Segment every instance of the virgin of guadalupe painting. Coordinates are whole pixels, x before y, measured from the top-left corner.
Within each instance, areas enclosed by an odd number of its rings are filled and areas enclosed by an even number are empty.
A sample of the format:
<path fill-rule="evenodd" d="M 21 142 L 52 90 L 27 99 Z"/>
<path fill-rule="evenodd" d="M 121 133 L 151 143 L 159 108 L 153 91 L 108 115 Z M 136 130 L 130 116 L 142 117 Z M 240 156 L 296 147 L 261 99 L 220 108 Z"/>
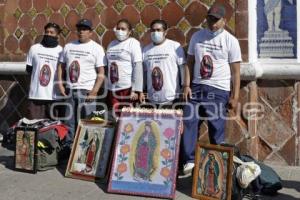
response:
<path fill-rule="evenodd" d="M 155 167 L 154 153 L 157 152 L 158 146 L 158 140 L 157 135 L 155 135 L 150 121 L 147 121 L 143 124 L 144 130 L 138 137 L 136 143 L 134 156 L 133 161 L 133 173 L 134 177 L 136 180 L 140 180 L 151 181 L 150 176 L 155 172 L 156 166 Z"/>
<path fill-rule="evenodd" d="M 110 152 L 114 135 L 114 128 L 106 125 L 102 122 L 82 120 L 78 126 L 77 131 L 75 138 L 74 143 L 68 164 L 66 172 L 67 177 L 75 178 L 92 181 L 100 180 L 106 178 L 108 163 L 109 165 Z"/>
<path fill-rule="evenodd" d="M 37 136 L 37 129 L 22 127 L 17 127 L 15 130 L 16 139 L 15 156 L 15 170 L 20 171 L 22 171 L 32 173 L 36 173 L 36 166 Z"/>
<path fill-rule="evenodd" d="M 109 181 L 108 192 L 116 193 L 167 198 L 175 198 L 175 190 L 177 169 L 180 138 L 182 117 L 182 111 L 178 110 L 169 110 L 130 108 L 123 108 L 120 117 L 117 132 L 116 144 Z"/>
<path fill-rule="evenodd" d="M 225 147 L 217 145 L 213 145 L 197 144 L 194 173 L 193 182 L 193 190 L 192 195 L 194 198 L 208 200 L 231 200 L 231 192 L 232 176 L 231 176 L 233 161 L 233 150 L 229 147 Z"/>

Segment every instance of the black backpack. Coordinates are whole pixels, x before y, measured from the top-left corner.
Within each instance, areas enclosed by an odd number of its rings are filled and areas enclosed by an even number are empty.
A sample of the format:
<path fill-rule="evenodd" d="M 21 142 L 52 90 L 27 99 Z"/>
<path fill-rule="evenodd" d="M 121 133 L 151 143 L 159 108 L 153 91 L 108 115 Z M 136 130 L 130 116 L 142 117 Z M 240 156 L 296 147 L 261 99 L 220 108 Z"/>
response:
<path fill-rule="evenodd" d="M 232 184 L 231 199 L 234 200 L 242 200 L 245 192 L 246 191 L 242 188 L 241 188 L 236 177 L 236 168 L 240 165 L 238 164 L 233 162 L 232 177 Z M 234 156 L 240 158 L 240 152 L 237 146 L 231 144 L 225 143 L 220 145 L 233 148 Z"/>
<path fill-rule="evenodd" d="M 277 191 L 281 189 L 282 189 L 282 181 L 278 174 L 270 167 L 256 160 L 250 156 L 248 155 L 243 155 L 242 157 L 241 155 L 241 160 L 248 162 L 253 161 L 260 166 L 261 170 L 261 173 L 256 180 L 251 183 L 251 186 L 255 189 L 259 191 L 264 194 L 269 195 L 273 195 L 277 194 Z"/>

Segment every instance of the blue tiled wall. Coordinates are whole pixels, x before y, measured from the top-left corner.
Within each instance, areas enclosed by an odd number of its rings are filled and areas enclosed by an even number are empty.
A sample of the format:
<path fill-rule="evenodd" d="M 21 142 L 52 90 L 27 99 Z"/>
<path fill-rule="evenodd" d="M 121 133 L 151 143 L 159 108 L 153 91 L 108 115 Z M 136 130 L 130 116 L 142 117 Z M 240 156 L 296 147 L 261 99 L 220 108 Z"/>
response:
<path fill-rule="evenodd" d="M 281 13 L 281 17 L 280 28 L 289 32 L 289 34 L 292 38 L 294 45 L 293 51 L 296 58 L 297 52 L 297 17 L 296 4 L 297 0 L 293 0 L 293 4 L 290 4 L 289 1 L 285 0 L 281 0 L 283 4 L 282 7 Z M 264 12 L 264 8 L 265 4 L 264 5 L 264 0 L 257 0 L 257 36 L 258 42 L 257 40 L 258 46 L 258 54 L 259 52 L 259 45 L 260 41 L 263 36 L 264 32 L 268 29 L 267 20 L 266 16 Z"/>

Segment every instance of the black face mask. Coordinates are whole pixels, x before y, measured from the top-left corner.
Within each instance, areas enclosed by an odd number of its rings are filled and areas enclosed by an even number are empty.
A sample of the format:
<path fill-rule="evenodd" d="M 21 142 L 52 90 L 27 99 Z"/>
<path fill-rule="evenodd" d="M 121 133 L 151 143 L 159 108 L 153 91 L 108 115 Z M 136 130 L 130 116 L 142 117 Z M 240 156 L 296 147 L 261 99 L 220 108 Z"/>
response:
<path fill-rule="evenodd" d="M 58 38 L 53 36 L 45 35 L 44 35 L 42 40 L 41 43 L 44 47 L 48 47 L 53 48 L 57 46 L 58 44 Z"/>

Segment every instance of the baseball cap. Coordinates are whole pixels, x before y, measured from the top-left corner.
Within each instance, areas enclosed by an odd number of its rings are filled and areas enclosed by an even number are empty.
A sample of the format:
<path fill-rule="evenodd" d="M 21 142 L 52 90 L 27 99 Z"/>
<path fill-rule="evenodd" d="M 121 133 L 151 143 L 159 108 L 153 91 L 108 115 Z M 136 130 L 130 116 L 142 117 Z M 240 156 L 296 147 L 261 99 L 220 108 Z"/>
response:
<path fill-rule="evenodd" d="M 220 4 L 216 4 L 212 6 L 211 6 L 209 10 L 208 9 L 208 14 L 206 15 L 211 16 L 218 18 L 226 17 L 225 16 L 225 9 L 224 5 Z"/>
<path fill-rule="evenodd" d="M 76 25 L 76 27 L 82 27 L 80 26 L 89 27 L 87 28 L 92 29 L 92 22 L 90 20 L 86 19 L 82 19 L 78 21 Z"/>

